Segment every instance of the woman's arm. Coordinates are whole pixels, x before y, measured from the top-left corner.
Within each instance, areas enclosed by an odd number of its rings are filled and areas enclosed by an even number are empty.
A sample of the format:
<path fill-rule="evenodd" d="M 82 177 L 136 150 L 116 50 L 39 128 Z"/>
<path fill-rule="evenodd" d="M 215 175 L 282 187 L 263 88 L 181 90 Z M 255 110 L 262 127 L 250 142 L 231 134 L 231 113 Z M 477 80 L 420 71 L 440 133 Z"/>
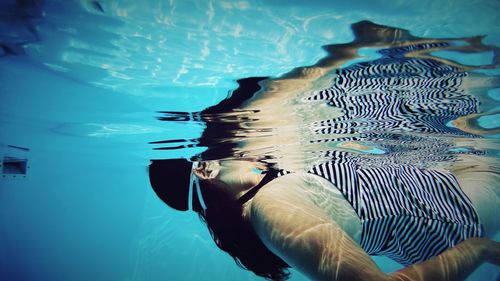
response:
<path fill-rule="evenodd" d="M 499 265 L 500 249 L 499 243 L 485 238 L 473 238 L 467 240 L 424 262 L 412 265 L 401 270 L 390 274 L 392 280 L 465 280 L 468 275 L 484 262 L 489 262 Z"/>
<path fill-rule="evenodd" d="M 498 255 L 498 244 L 485 239 L 470 239 L 428 261 L 408 267 L 388 275 L 384 274 L 377 266 L 366 252 L 341 229 L 323 210 L 313 203 L 303 189 L 296 186 L 304 179 L 290 175 L 272 182 L 257 194 L 250 205 L 249 217 L 258 234 L 269 249 L 282 258 L 288 263 L 314 280 L 463 280 L 480 264 L 492 257 L 493 250 Z"/>
<path fill-rule="evenodd" d="M 273 181 L 259 191 L 250 204 L 249 218 L 257 233 L 267 247 L 289 264 L 314 280 L 388 280 L 387 276 L 378 268 L 368 254 L 338 226 L 336 222 L 312 201 L 302 186 L 313 184 L 304 177 L 297 174 L 290 174 Z"/>

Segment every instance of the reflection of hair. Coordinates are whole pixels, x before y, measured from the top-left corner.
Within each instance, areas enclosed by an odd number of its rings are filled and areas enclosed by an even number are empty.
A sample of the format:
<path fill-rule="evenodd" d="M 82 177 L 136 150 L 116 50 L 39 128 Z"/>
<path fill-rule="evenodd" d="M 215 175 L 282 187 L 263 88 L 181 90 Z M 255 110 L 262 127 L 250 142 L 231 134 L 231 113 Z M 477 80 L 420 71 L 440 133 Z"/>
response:
<path fill-rule="evenodd" d="M 218 247 L 232 256 L 238 265 L 251 271 L 260 276 L 273 280 L 285 280 L 289 275 L 288 266 L 282 259 L 275 255 L 263 244 L 250 223 L 242 217 L 242 206 L 227 194 L 219 188 L 215 188 L 209 180 L 200 181 L 204 199 L 207 206 L 206 212 L 199 212 L 200 217 L 206 224 L 214 240 Z M 253 77 L 238 80 L 239 87 L 234 91 L 230 97 L 213 106 L 206 109 L 201 112 L 203 120 L 208 117 L 213 120 L 206 120 L 206 127 L 200 139 L 200 145 L 209 147 L 202 155 L 201 159 L 220 159 L 232 156 L 236 145 L 235 141 L 230 141 L 234 136 L 235 132 L 240 128 L 238 118 L 231 120 L 217 120 L 225 113 L 229 113 L 233 109 L 237 108 L 245 101 L 251 98 L 260 88 L 259 81 L 266 79 L 265 77 Z"/>
<path fill-rule="evenodd" d="M 251 271 L 260 276 L 273 280 L 285 280 L 289 275 L 288 266 L 282 259 L 275 255 L 265 246 L 256 233 L 250 223 L 243 218 L 242 206 L 219 188 L 214 187 L 210 180 L 200 180 L 202 195 L 207 206 L 207 210 L 202 210 L 196 196 L 193 196 L 192 206 L 206 224 L 217 246 L 232 256 L 238 265 Z M 163 112 L 168 115 L 158 119 L 165 121 L 194 120 L 203 121 L 206 126 L 200 139 L 198 145 L 208 149 L 200 155 L 197 160 L 216 160 L 234 157 L 234 153 L 237 143 L 234 138 L 237 132 L 241 129 L 240 122 L 245 120 L 247 111 L 235 117 L 226 114 L 232 114 L 246 101 L 253 97 L 256 92 L 260 90 L 259 82 L 267 77 L 251 77 L 237 80 L 239 87 L 233 92 L 231 96 L 217 104 L 202 111 L 190 114 L 171 112 Z M 151 185 L 159 197 L 169 206 L 178 210 L 187 210 L 189 178 L 191 171 L 191 162 L 183 159 L 154 160 L 149 169 Z M 161 142 L 154 143 L 168 143 L 169 141 Z"/>
<path fill-rule="evenodd" d="M 240 123 L 245 119 L 248 112 L 242 112 L 238 117 L 234 116 L 230 117 L 227 114 L 238 108 L 246 101 L 252 98 L 261 88 L 259 82 L 269 77 L 250 77 L 237 80 L 238 88 L 232 92 L 231 96 L 212 106 L 205 109 L 199 113 L 206 126 L 199 140 L 199 145 L 208 149 L 201 154 L 201 160 L 210 160 L 228 158 L 233 157 L 237 143 L 235 136 L 241 128 Z"/>
<path fill-rule="evenodd" d="M 286 280 L 290 274 L 287 269 L 289 266 L 279 257 L 275 255 L 265 246 L 256 233 L 249 221 L 245 220 L 242 216 L 242 207 L 240 204 L 219 188 L 214 188 L 209 180 L 200 181 L 204 199 L 208 209 L 199 213 L 200 217 L 206 224 L 214 240 L 218 247 L 232 256 L 238 265 L 252 271 L 256 274 L 271 280 Z"/>

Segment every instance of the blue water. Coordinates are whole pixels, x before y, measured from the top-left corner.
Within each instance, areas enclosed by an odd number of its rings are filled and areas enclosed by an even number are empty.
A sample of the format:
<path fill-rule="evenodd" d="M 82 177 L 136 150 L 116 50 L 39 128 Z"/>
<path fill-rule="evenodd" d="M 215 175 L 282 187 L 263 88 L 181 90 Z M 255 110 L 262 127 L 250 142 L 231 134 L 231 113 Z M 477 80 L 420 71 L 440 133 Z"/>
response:
<path fill-rule="evenodd" d="M 0 148 L 1 154 L 28 158 L 27 178 L 0 178 L 0 280 L 96 280 L 150 281 L 161 280 L 261 280 L 251 273 L 238 268 L 230 257 L 216 248 L 207 230 L 193 214 L 175 212 L 165 207 L 150 189 L 146 169 L 150 158 L 188 157 L 200 152 L 199 148 L 180 151 L 153 151 L 147 142 L 166 138 L 197 138 L 203 128 L 198 125 L 164 124 L 155 119 L 156 111 L 196 111 L 219 102 L 236 86 L 235 79 L 252 76 L 278 76 L 298 66 L 310 65 L 326 55 L 321 45 L 348 42 L 354 38 L 349 27 L 354 22 L 366 20 L 407 29 L 415 36 L 442 38 L 487 35 L 484 43 L 500 45 L 500 1 L 413 1 L 410 5 L 404 1 L 158 1 L 90 1 L 48 1 L 31 9 L 30 16 L 19 16 L 15 1 L 0 1 L 0 42 L 21 47 L 9 54 L 3 49 L 0 60 Z M 491 59 L 492 53 L 456 57 L 452 54 L 438 52 L 434 55 L 471 64 L 482 64 Z M 491 280 L 499 275 L 498 268 L 484 266 L 468 280 Z M 390 271 L 400 266 L 385 259 L 376 259 L 383 271 Z M 359 52 L 366 57 L 350 63 L 375 59 L 378 55 L 374 48 Z M 498 127 L 498 119 L 493 116 L 479 119 L 482 126 Z M 308 280 L 299 273 L 294 273 L 291 280 Z M 5 145 L 28 147 L 29 151 L 12 148 Z M 481 71 L 487 74 L 498 74 L 498 69 Z M 489 94 L 499 100 L 497 91 Z"/>

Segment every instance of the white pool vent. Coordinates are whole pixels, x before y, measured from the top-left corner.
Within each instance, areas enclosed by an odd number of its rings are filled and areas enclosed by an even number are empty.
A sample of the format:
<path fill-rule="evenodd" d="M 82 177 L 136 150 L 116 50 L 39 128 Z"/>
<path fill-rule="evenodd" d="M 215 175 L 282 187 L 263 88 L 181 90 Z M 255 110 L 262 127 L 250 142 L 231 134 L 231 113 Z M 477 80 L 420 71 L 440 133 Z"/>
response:
<path fill-rule="evenodd" d="M 26 178 L 29 169 L 29 165 L 27 155 L 30 149 L 22 147 L 11 145 L 1 145 L 1 160 L 0 164 L 1 178 L 6 179 L 19 179 Z"/>

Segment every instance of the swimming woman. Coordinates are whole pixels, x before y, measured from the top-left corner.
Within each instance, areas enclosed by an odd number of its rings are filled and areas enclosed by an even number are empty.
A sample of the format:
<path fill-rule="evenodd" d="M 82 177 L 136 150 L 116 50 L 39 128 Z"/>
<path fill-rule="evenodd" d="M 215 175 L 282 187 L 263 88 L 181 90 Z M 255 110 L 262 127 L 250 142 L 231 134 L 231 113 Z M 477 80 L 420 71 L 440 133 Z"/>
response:
<path fill-rule="evenodd" d="M 467 88 L 467 67 L 453 62 L 430 58 L 426 55 L 437 48 L 453 48 L 458 51 L 471 51 L 492 48 L 484 45 L 474 38 L 432 40 L 413 37 L 406 31 L 365 22 L 352 25 L 356 40 L 349 44 L 327 46 L 329 56 L 313 66 L 300 68 L 278 79 L 253 78 L 238 80 L 240 86 L 231 97 L 199 113 L 185 115 L 167 112 L 163 120 L 196 120 L 205 122 L 207 126 L 198 144 L 209 148 L 197 159 L 153 160 L 149 168 L 151 185 L 158 196 L 171 207 L 180 210 L 193 209 L 206 222 L 217 245 L 234 257 L 237 263 L 259 275 L 274 280 L 284 280 L 288 275 L 286 268 L 293 266 L 314 280 L 462 280 L 483 262 L 500 263 L 500 244 L 484 237 L 491 237 L 498 231 L 499 181 L 497 163 L 471 147 L 464 153 L 433 155 L 437 151 L 454 151 L 456 143 L 464 143 L 477 136 L 466 131 L 472 124 L 459 128 L 448 124 L 460 117 L 477 114 L 478 101 L 462 90 Z M 322 91 L 310 91 L 331 79 L 327 74 L 355 56 L 361 47 L 385 48 L 386 58 L 367 64 L 360 64 L 337 72 L 334 85 L 326 85 Z M 368 255 L 385 255 L 407 266 L 396 272 L 384 275 Z M 296 157 L 293 152 L 299 149 L 305 136 L 315 145 L 325 143 L 334 144 L 334 149 L 322 151 L 314 156 Z M 321 132 L 321 137 L 298 130 L 301 124 L 315 124 L 314 133 Z M 390 79 L 390 71 L 394 71 L 412 85 Z M 395 143 L 417 142 L 417 147 L 404 147 Z M 448 45 L 449 40 L 461 40 L 470 44 Z M 420 86 L 421 92 L 404 91 L 405 85 L 410 88 Z M 473 131 L 487 134 L 492 132 L 475 126 Z M 497 83 L 486 77 L 476 77 L 485 83 Z M 328 102 L 330 107 L 323 108 L 316 101 Z M 297 110 L 299 100 L 307 104 Z M 312 116 L 300 113 L 313 110 Z M 380 83 L 379 77 L 389 78 Z M 279 100 L 293 100 L 284 104 Z M 379 148 L 371 146 L 378 141 Z M 452 136 L 451 140 L 441 135 Z"/>

